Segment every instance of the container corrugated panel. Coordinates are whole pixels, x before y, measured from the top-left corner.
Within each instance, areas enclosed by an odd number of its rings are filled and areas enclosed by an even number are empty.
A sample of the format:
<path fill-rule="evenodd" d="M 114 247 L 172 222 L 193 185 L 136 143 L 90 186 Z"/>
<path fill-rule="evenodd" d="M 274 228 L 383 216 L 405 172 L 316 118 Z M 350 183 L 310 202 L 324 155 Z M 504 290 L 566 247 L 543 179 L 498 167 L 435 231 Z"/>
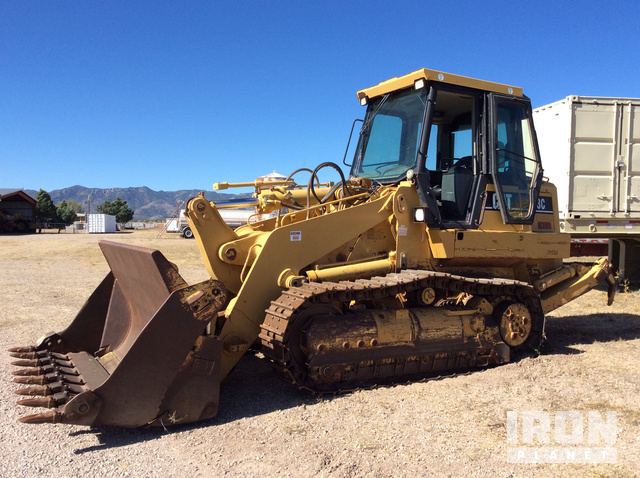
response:
<path fill-rule="evenodd" d="M 545 174 L 557 186 L 561 219 L 588 216 L 592 218 L 619 218 L 640 217 L 640 98 L 621 98 L 570 96 L 562 100 L 534 109 L 534 118 Z"/>
<path fill-rule="evenodd" d="M 88 214 L 86 218 L 86 231 L 89 233 L 107 233 L 116 232 L 116 225 L 115 216 L 103 214 Z"/>

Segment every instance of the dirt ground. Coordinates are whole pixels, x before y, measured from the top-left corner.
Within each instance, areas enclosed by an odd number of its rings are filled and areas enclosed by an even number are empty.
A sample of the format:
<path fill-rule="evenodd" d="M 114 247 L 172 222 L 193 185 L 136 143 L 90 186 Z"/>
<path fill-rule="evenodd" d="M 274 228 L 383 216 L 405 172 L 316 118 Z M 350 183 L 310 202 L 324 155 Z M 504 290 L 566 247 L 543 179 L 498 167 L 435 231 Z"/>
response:
<path fill-rule="evenodd" d="M 223 384 L 220 416 L 204 423 L 167 430 L 94 429 L 62 425 L 23 425 L 15 420 L 31 410 L 16 406 L 8 353 L 0 354 L 0 476 L 163 476 L 399 476 L 637 476 L 640 472 L 640 293 L 619 294 L 613 307 L 607 307 L 604 291 L 593 291 L 551 314 L 546 325 L 548 339 L 541 356 L 480 372 L 433 381 L 373 389 L 321 400 L 295 390 L 265 363 L 253 357 L 246 357 Z M 190 283 L 207 278 L 194 242 L 170 234 L 160 238 L 154 230 L 105 236 L 60 234 L 0 236 L 0 349 L 32 343 L 41 334 L 64 327 L 108 270 L 96 243 L 99 239 L 109 239 L 161 249 Z M 507 463 L 506 414 L 508 410 L 580 410 L 615 411 L 618 418 L 617 463 L 593 465 L 543 465 Z"/>

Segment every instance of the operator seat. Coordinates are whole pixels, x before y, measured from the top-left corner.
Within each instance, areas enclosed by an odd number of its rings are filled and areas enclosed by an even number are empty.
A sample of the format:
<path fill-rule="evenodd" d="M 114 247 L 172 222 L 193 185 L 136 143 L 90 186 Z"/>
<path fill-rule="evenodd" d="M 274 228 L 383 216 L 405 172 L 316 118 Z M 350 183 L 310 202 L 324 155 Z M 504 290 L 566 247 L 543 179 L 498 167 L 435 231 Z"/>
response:
<path fill-rule="evenodd" d="M 441 196 L 442 210 L 442 217 L 446 220 L 463 220 L 466 216 L 467 208 L 474 179 L 473 164 L 473 156 L 466 156 L 461 158 L 450 168 L 442 174 Z"/>

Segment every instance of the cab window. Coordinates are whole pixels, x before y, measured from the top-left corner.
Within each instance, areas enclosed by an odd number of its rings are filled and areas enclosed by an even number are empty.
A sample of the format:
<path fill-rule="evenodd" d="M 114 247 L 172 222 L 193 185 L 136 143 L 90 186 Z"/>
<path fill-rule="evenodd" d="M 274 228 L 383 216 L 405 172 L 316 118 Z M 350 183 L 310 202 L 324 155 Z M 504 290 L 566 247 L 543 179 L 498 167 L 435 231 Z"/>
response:
<path fill-rule="evenodd" d="M 530 110 L 525 103 L 517 101 L 497 101 L 495 109 L 495 154 L 494 177 L 500 196 L 506 219 L 522 221 L 530 217 L 533 198 L 532 190 L 536 183 L 539 169 L 539 163 L 535 147 Z"/>
<path fill-rule="evenodd" d="M 475 113 L 475 96 L 457 91 L 438 89 L 427 154 L 427 167 L 430 171 L 431 187 L 438 201 L 441 217 L 444 222 L 466 222 L 471 209 L 471 194 L 476 177 L 475 138 L 475 124 L 473 120 Z"/>
<path fill-rule="evenodd" d="M 374 99 L 369 105 L 368 110 L 361 133 L 361 137 L 352 174 L 359 177 L 366 177 L 380 181 L 387 180 L 396 180 L 406 174 L 409 169 L 415 168 L 422 127 L 425 104 L 425 92 L 409 89 Z"/>
<path fill-rule="evenodd" d="M 370 139 L 367 147 L 368 159 L 374 164 L 388 164 L 389 158 L 396 158 L 399 156 L 402 133 L 402 119 L 398 116 L 382 114 L 378 114 L 373 121 Z"/>

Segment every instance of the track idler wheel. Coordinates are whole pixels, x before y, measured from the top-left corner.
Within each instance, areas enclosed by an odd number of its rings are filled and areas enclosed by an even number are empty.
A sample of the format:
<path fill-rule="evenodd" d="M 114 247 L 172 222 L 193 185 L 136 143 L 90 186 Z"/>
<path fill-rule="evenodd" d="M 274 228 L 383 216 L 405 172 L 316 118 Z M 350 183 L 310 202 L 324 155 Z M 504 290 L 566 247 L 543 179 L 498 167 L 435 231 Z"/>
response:
<path fill-rule="evenodd" d="M 505 307 L 500 317 L 500 332 L 504 342 L 512 348 L 520 346 L 526 342 L 532 331 L 532 320 L 531 315 L 526 306 L 520 303 L 511 303 Z"/>
<path fill-rule="evenodd" d="M 535 307 L 529 307 L 522 302 L 506 301 L 496 307 L 494 316 L 497 321 L 501 338 L 509 347 L 513 352 L 525 354 L 538 351 L 543 338 L 544 316 L 542 313 L 536 313 Z"/>

